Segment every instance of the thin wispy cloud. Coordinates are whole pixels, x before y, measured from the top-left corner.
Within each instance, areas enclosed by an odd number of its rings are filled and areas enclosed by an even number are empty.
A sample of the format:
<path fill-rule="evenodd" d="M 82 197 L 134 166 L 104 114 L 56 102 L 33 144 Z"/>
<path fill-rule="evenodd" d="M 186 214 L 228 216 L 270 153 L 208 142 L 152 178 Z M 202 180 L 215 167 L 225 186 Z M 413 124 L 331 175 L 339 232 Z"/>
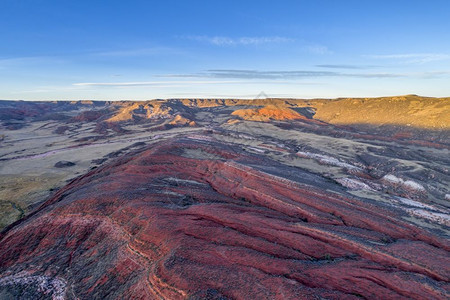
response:
<path fill-rule="evenodd" d="M 110 57 L 122 57 L 145 56 L 168 55 L 173 55 L 182 54 L 183 52 L 178 49 L 167 47 L 152 47 L 148 48 L 144 48 L 126 49 L 99 52 L 91 53 L 95 56 Z"/>
<path fill-rule="evenodd" d="M 321 64 L 315 66 L 319 68 L 336 69 L 350 69 L 359 70 L 370 69 L 379 67 L 380 66 L 372 65 L 356 65 L 338 64 Z"/>
<path fill-rule="evenodd" d="M 251 79 L 285 79 L 306 78 L 317 77 L 330 76 L 334 76 L 338 73 L 334 72 L 322 71 L 268 71 L 246 70 L 208 70 L 206 73 L 207 76 L 215 78 L 228 78 Z"/>
<path fill-rule="evenodd" d="M 163 77 L 197 78 L 211 78 L 234 79 L 246 79 L 250 80 L 257 79 L 284 80 L 324 77 L 344 77 L 367 78 L 385 78 L 404 77 L 408 76 L 404 74 L 388 73 L 348 73 L 332 71 L 318 71 L 308 70 L 286 71 L 270 71 L 248 70 L 219 69 L 217 70 L 208 70 L 200 73 L 190 74 L 173 74 L 163 75 Z"/>
<path fill-rule="evenodd" d="M 270 36 L 248 37 L 241 37 L 235 38 L 223 36 L 187 36 L 183 38 L 195 41 L 202 42 L 217 46 L 226 46 L 249 45 L 274 44 L 293 42 L 295 39 L 285 37 L 275 36 Z"/>
<path fill-rule="evenodd" d="M 328 47 L 321 45 L 309 45 L 311 46 L 306 46 L 305 49 L 308 52 L 314 54 L 323 55 L 328 54 L 332 54 L 333 52 Z"/>
<path fill-rule="evenodd" d="M 371 79 L 396 78 L 435 78 L 449 76 L 450 72 L 444 71 L 422 72 L 409 73 L 369 72 L 348 72 L 326 71 L 303 70 L 285 71 L 272 71 L 250 70 L 222 69 L 214 69 L 198 73 L 188 74 L 172 74 L 160 75 L 160 77 L 173 78 L 199 78 L 222 79 L 255 80 L 273 80 L 284 81 L 298 79 L 318 78 L 325 77 L 359 78 Z"/>
<path fill-rule="evenodd" d="M 343 77 L 347 77 L 362 78 L 402 78 L 411 77 L 411 74 L 393 73 L 363 73 L 345 74 L 345 73 L 340 75 Z"/>
<path fill-rule="evenodd" d="M 405 54 L 399 54 L 377 55 L 363 55 L 363 57 L 372 59 L 383 60 L 394 60 L 399 61 L 403 63 L 420 64 L 437 61 L 450 60 L 450 54 L 440 53 L 407 53 Z"/>
<path fill-rule="evenodd" d="M 0 68 L 5 68 L 9 67 L 22 66 L 32 65 L 43 64 L 47 64 L 51 63 L 52 64 L 65 62 L 66 61 L 60 58 L 48 56 L 31 56 L 29 57 L 20 57 L 6 58 L 0 59 Z"/>
<path fill-rule="evenodd" d="M 420 78 L 427 79 L 440 78 L 450 76 L 450 72 L 444 71 L 423 72 L 411 73 L 375 73 L 363 72 L 359 73 L 353 72 L 322 71 L 306 70 L 287 70 L 272 71 L 252 70 L 230 69 L 213 69 L 202 72 L 190 74 L 167 74 L 157 76 L 160 78 L 182 78 L 185 80 L 165 80 L 143 81 L 100 82 L 80 82 L 71 84 L 73 88 L 87 89 L 106 88 L 116 88 L 120 89 L 145 87 L 158 88 L 171 88 L 199 86 L 206 86 L 256 84 L 321 84 L 319 83 L 310 83 L 304 80 L 319 78 L 352 78 L 367 79 Z"/>
<path fill-rule="evenodd" d="M 210 81 L 206 80 L 204 81 L 146 81 L 124 82 L 91 82 L 73 83 L 72 86 L 89 87 L 127 87 L 150 86 L 158 86 L 165 85 L 163 86 L 178 85 L 199 85 L 218 84 L 222 84 L 239 83 L 239 81 Z"/>
<path fill-rule="evenodd" d="M 428 72 L 424 72 L 416 74 L 420 77 L 429 79 L 436 78 L 450 76 L 450 71 L 432 71 Z"/>

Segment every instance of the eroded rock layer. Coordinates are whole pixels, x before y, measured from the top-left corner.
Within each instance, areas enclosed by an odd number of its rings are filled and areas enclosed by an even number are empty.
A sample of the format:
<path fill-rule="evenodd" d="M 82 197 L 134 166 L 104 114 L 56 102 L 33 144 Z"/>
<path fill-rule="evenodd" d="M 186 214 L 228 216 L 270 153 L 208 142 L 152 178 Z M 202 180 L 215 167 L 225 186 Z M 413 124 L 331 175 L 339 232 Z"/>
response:
<path fill-rule="evenodd" d="M 450 246 L 447 240 L 402 220 L 402 211 L 350 195 L 342 188 L 312 173 L 296 168 L 295 177 L 287 167 L 260 155 L 242 151 L 231 143 L 224 144 L 206 136 L 180 138 L 164 141 L 100 167 L 73 181 L 47 201 L 33 213 L 7 229 L 0 237 L 0 296 L 29 295 L 37 297 L 96 299 L 311 299 L 323 298 L 334 299 L 382 298 L 449 299 Z"/>

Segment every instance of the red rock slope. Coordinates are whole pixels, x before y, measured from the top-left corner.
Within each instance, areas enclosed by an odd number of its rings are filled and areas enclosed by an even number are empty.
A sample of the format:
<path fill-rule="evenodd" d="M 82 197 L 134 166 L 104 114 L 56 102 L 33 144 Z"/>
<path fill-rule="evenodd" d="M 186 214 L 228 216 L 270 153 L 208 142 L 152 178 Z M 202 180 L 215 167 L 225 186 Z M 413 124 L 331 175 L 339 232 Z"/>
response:
<path fill-rule="evenodd" d="M 43 295 L 73 299 L 230 299 L 316 299 L 320 297 L 332 299 L 400 299 L 404 298 L 427 299 L 448 299 L 450 266 L 448 241 L 401 221 L 396 211 L 390 211 L 374 205 L 326 191 L 320 180 L 309 178 L 317 187 L 277 177 L 250 167 L 250 163 L 261 166 L 277 166 L 265 158 L 238 152 L 228 145 L 206 140 L 176 139 L 152 147 L 142 152 L 118 159 L 115 163 L 96 169 L 65 187 L 33 214 L 0 235 L 0 294 L 2 288 L 10 293 L 28 293 L 36 297 Z"/>
<path fill-rule="evenodd" d="M 269 122 L 271 120 L 278 120 L 282 121 L 287 120 L 302 120 L 306 119 L 304 116 L 289 108 L 285 107 L 280 107 L 273 105 L 267 105 L 267 106 L 260 108 L 244 109 L 240 109 L 233 112 L 232 115 L 238 116 L 245 120 Z"/>

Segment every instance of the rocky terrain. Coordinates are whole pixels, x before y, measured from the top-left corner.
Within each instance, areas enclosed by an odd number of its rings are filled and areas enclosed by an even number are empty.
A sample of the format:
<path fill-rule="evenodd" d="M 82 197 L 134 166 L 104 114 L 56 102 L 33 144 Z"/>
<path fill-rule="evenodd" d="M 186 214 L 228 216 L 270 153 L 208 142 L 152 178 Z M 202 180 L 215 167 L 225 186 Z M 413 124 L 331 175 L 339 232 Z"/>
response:
<path fill-rule="evenodd" d="M 449 226 L 450 176 L 450 98 L 429 98 L 410 95 L 397 97 L 366 99 L 254 99 L 175 99 L 134 102 L 28 102 L 0 101 L 0 297 L 7 299 L 186 299 L 378 299 L 383 298 L 448 299 L 450 292 Z"/>

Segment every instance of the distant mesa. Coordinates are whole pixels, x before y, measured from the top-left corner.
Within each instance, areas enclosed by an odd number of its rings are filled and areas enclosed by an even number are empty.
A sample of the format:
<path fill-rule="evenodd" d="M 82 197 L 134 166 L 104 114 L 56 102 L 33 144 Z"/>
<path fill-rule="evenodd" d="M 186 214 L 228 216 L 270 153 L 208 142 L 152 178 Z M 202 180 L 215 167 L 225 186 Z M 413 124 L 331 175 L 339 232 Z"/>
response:
<path fill-rule="evenodd" d="M 430 98 L 411 95 L 391 97 L 369 98 L 310 99 L 312 100 L 295 99 L 267 98 L 266 94 L 262 92 L 254 99 L 249 100 L 243 99 L 176 99 L 141 101 L 128 102 L 124 101 L 107 103 L 108 110 L 81 113 L 71 120 L 84 121 L 104 121 L 108 123 L 131 122 L 144 122 L 152 120 L 167 120 L 171 125 L 183 123 L 187 126 L 193 126 L 190 122 L 198 122 L 191 116 L 194 109 L 202 109 L 220 107 L 229 107 L 233 110 L 231 115 L 245 120 L 262 122 L 313 119 L 335 125 L 370 125 L 377 126 L 384 125 L 407 126 L 429 129 L 450 129 L 450 98 Z M 183 122 L 178 115 L 191 121 Z M 25 115 L 21 114 L 17 116 L 24 119 Z M 32 114 L 36 113 L 33 107 Z"/>
<path fill-rule="evenodd" d="M 321 100 L 311 101 L 312 106 L 317 110 L 314 118 L 333 124 L 341 125 L 356 124 L 379 125 L 387 124 L 432 129 L 450 129 L 450 98 L 434 98 L 420 97 L 416 95 L 408 95 L 404 96 L 375 98 L 348 98 L 332 100 Z"/>
<path fill-rule="evenodd" d="M 176 99 L 140 101 L 110 101 L 86 102 L 80 101 L 68 102 L 58 101 L 54 102 L 0 101 L 0 119 L 4 128 L 8 130 L 20 129 L 31 121 L 58 121 L 68 123 L 74 122 L 121 123 L 143 123 L 158 120 L 168 125 L 187 126 L 193 126 L 194 122 L 198 124 L 201 119 L 196 120 L 195 115 L 199 110 L 217 108 L 229 108 L 230 118 L 238 117 L 244 120 L 264 122 L 273 121 L 285 121 L 311 119 L 335 125 L 360 125 L 379 126 L 386 125 L 410 127 L 434 130 L 443 130 L 450 129 L 450 98 L 435 98 L 412 95 L 372 98 L 304 99 L 268 98 L 263 91 L 254 99 Z M 95 132 L 104 132 L 105 125 L 101 125 Z M 180 119 L 179 114 L 188 121 Z M 72 114 L 84 109 L 76 115 Z M 114 131 L 119 129 L 114 127 Z"/>
<path fill-rule="evenodd" d="M 88 100 L 79 100 L 77 101 L 71 101 L 70 104 L 77 105 L 94 105 L 96 101 Z"/>
<path fill-rule="evenodd" d="M 151 101 L 147 102 L 132 102 L 126 106 L 122 108 L 110 118 L 106 122 L 122 122 L 136 120 L 148 119 L 152 119 L 171 118 L 173 115 L 173 109 L 170 105 L 169 101 Z"/>

